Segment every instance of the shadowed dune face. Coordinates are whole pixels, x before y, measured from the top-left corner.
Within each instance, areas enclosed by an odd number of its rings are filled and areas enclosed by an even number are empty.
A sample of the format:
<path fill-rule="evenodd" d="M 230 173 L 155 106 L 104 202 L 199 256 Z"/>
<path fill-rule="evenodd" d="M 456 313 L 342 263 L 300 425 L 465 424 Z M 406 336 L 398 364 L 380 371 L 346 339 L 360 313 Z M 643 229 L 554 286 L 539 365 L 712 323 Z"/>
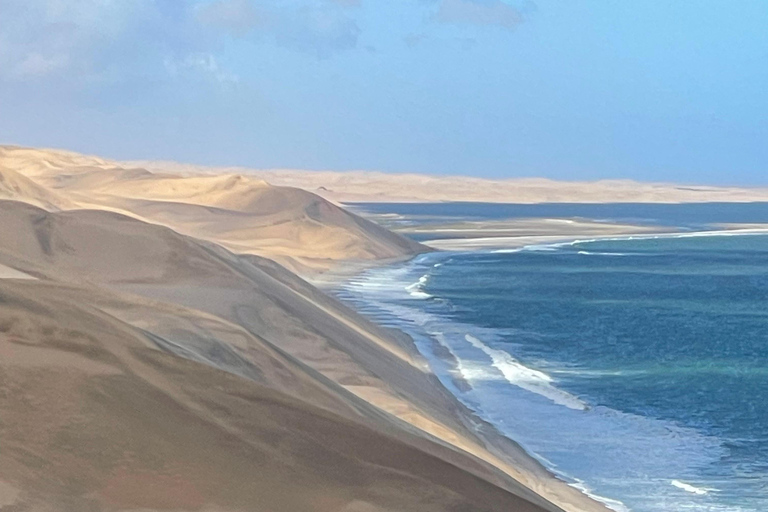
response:
<path fill-rule="evenodd" d="M 96 211 L 79 211 L 52 213 L 18 202 L 0 201 L 0 237 L 3 241 L 0 251 L 18 260 L 25 269 L 35 272 L 112 282 L 153 282 L 162 280 L 181 281 L 185 279 L 216 278 L 221 282 L 234 281 L 238 277 L 231 269 L 209 257 L 205 247 L 165 227 L 148 225 L 115 213 Z"/>
<path fill-rule="evenodd" d="M 374 260 L 406 257 L 429 249 L 346 211 L 316 195 L 297 188 L 274 187 L 259 179 L 243 175 L 187 176 L 164 173 L 153 173 L 141 168 L 126 167 L 99 159 L 70 153 L 0 146 L 0 198 L 24 201 L 51 211 L 84 208 L 106 209 L 170 227 L 179 232 L 214 242 L 236 252 L 268 256 L 295 270 L 310 273 L 326 270 L 336 262 L 344 260 Z M 8 183 L 21 184 L 5 193 L 2 178 Z"/>
<path fill-rule="evenodd" d="M 0 165 L 0 199 L 14 200 L 23 201 L 53 211 L 74 208 L 75 203 L 35 182 L 31 179 L 15 171 L 5 168 Z"/>

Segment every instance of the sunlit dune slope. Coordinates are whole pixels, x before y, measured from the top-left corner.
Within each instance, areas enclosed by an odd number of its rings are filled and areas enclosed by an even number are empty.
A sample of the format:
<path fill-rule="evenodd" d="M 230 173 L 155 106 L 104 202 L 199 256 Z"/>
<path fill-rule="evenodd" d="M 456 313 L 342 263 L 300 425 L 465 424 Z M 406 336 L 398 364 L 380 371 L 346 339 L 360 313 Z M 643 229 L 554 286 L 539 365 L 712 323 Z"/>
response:
<path fill-rule="evenodd" d="M 170 227 L 182 233 L 215 242 L 237 252 L 270 257 L 295 270 L 308 273 L 326 270 L 341 260 L 374 260 L 402 258 L 428 250 L 419 244 L 348 212 L 318 196 L 298 188 L 274 187 L 261 180 L 241 175 L 206 176 L 189 176 L 150 172 L 144 169 L 128 167 L 101 159 L 52 150 L 40 150 L 0 146 L 0 168 L 25 185 L 12 194 L 4 194 L 0 186 L 0 197 L 28 202 L 49 210 L 84 208 L 111 210 Z"/>

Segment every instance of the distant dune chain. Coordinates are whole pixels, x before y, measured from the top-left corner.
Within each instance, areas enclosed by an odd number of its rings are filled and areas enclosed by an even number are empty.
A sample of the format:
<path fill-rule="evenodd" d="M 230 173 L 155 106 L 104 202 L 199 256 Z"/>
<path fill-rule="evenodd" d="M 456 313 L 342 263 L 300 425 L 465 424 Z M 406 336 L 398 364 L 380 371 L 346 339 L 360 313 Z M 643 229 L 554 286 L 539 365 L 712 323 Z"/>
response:
<path fill-rule="evenodd" d="M 746 188 L 685 185 L 669 183 L 648 183 L 629 180 L 606 180 L 590 182 L 572 182 L 535 178 L 497 180 L 462 176 L 443 176 L 357 171 L 340 172 L 282 169 L 264 170 L 235 167 L 208 167 L 166 162 L 141 161 L 127 163 L 158 171 L 205 174 L 237 173 L 262 179 L 274 185 L 304 188 L 335 202 L 425 202 L 458 201 L 530 204 L 540 203 L 678 203 L 713 202 L 747 202 L 768 201 L 768 188 Z"/>

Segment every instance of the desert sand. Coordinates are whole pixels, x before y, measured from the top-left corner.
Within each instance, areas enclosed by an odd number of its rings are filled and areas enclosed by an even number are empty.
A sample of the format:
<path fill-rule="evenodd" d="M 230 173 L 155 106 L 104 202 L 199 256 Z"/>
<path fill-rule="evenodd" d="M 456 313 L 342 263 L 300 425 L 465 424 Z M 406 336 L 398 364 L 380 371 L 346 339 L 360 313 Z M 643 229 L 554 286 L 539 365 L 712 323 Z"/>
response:
<path fill-rule="evenodd" d="M 747 202 L 768 201 L 768 189 L 690 185 L 670 183 L 651 183 L 628 180 L 604 180 L 589 182 L 557 181 L 543 178 L 489 179 L 464 176 L 448 176 L 413 174 L 401 174 L 365 171 L 312 171 L 289 169 L 252 169 L 240 167 L 211 167 L 156 161 L 142 161 L 128 164 L 158 171 L 188 174 L 241 174 L 264 180 L 274 185 L 304 188 L 335 202 L 438 202 L 445 201 L 531 204 L 538 203 L 686 203 L 709 202 Z"/>
<path fill-rule="evenodd" d="M 327 270 L 408 258 L 430 249 L 361 218 L 307 191 L 271 185 L 246 175 L 192 176 L 157 172 L 66 152 L 0 147 L 0 448 L 0 509 L 12 511 L 324 511 L 333 512 L 428 511 L 606 511 L 604 507 L 552 476 L 515 444 L 461 405 L 438 381 L 407 335 L 374 324 L 304 280 Z"/>
<path fill-rule="evenodd" d="M 21 200 L 48 210 L 95 209 L 113 211 L 149 222 L 166 225 L 179 232 L 216 243 L 241 254 L 256 254 L 269 257 L 292 269 L 305 271 L 327 269 L 336 261 L 394 259 L 414 254 L 425 249 L 407 238 L 394 234 L 372 222 L 351 214 L 328 201 L 299 188 L 275 187 L 257 178 L 236 174 L 193 176 L 151 172 L 92 157 L 65 152 L 0 146 L 0 198 Z"/>

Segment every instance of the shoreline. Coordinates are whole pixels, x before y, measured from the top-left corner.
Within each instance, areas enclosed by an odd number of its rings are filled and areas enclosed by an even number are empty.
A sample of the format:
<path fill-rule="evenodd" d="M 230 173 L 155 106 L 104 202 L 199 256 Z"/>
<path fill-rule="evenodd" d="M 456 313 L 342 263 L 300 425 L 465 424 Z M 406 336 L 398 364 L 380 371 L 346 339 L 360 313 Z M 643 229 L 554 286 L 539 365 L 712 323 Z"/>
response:
<path fill-rule="evenodd" d="M 58 366 L 99 391 L 121 380 L 99 358 L 104 352 L 135 376 L 131 387 L 157 389 L 180 411 L 191 411 L 201 419 L 192 437 L 162 436 L 163 426 L 144 421 L 132 450 L 148 455 L 134 464 L 138 474 L 153 469 L 154 453 L 138 437 L 168 442 L 163 463 L 189 469 L 184 479 L 199 475 L 218 483 L 201 496 L 201 503 L 218 503 L 218 492 L 236 507 L 246 495 L 230 468 L 261 468 L 256 472 L 236 470 L 255 486 L 268 486 L 270 469 L 292 466 L 287 493 L 307 492 L 308 504 L 332 493 L 336 498 L 322 510 L 390 508 L 397 498 L 400 510 L 534 510 L 540 512 L 605 512 L 608 507 L 573 475 L 584 477 L 600 494 L 622 496 L 571 462 L 580 460 L 605 473 L 620 469 L 600 451 L 602 425 L 583 407 L 570 407 L 556 375 L 523 357 L 529 368 L 501 349 L 503 339 L 471 316 L 463 324 L 436 300 L 425 301 L 441 276 L 455 274 L 447 259 L 470 250 L 516 251 L 531 245 L 572 243 L 576 240 L 666 236 L 702 236 L 652 225 L 660 217 L 641 208 L 621 215 L 569 216 L 557 207 L 536 218 L 504 217 L 506 210 L 465 212 L 449 207 L 446 214 L 413 214 L 359 217 L 306 190 L 275 186 L 243 175 L 191 176 L 123 167 L 93 157 L 0 147 L 1 177 L 12 185 L 2 205 L 4 235 L 0 279 L 6 299 L 2 314 L 20 320 L 4 321 L 3 354 L 22 354 L 3 360 L 3 368 L 49 378 L 53 390 L 66 383 Z M 90 491 L 54 488 L 55 471 L 45 489 L 86 508 L 92 496 L 110 491 L 109 482 L 91 477 L 103 463 L 90 448 L 114 433 L 104 426 L 119 412 L 134 420 L 155 419 L 157 408 L 149 401 L 139 409 L 101 410 L 83 439 L 83 450 L 62 450 L 62 445 L 48 445 L 42 453 L 47 458 L 75 456 L 79 466 L 72 475 L 88 481 Z M 48 407 L 14 409 L 55 436 L 85 407 L 94 407 L 94 394 L 76 393 L 60 424 L 48 422 Z M 760 224 L 709 225 L 727 235 L 768 233 L 768 218 L 762 206 L 719 218 L 764 222 Z M 4 453 L 2 462 L 18 465 L 12 475 L 27 494 L 46 473 L 19 454 Z M 249 422 L 241 440 L 220 451 L 221 465 L 211 466 L 200 441 L 240 430 L 241 420 Z M 243 447 L 265 444 L 277 430 L 285 441 L 275 447 L 284 458 L 242 458 Z M 144 347 L 149 358 L 165 359 L 181 371 L 158 373 L 125 347 Z M 265 397 L 285 399 L 298 420 L 271 424 L 274 412 Z M 40 343 L 61 327 L 63 335 L 81 331 L 70 343 L 43 347 L 52 356 L 40 358 Z M 320 292 L 357 280 L 359 302 Z M 502 271 L 501 266 L 466 283 L 490 292 Z M 319 413 L 330 422 L 325 439 L 308 436 Z M 245 417 L 242 399 L 246 395 L 266 407 L 266 412 Z M 331 460 L 321 452 L 330 440 L 339 442 L 344 458 Z M 209 379 L 227 379 L 247 392 L 229 393 Z M 206 396 L 205 403 L 178 391 L 189 384 Z M 38 405 L 52 396 L 46 388 L 29 390 Z M 174 494 L 149 500 L 154 503 L 182 504 Z M 21 428 L 10 438 L 23 448 L 28 441 Z M 359 438 L 356 445 L 348 435 L 334 436 L 344 424 Z M 621 446 L 639 446 L 633 436 L 618 439 Z M 449 373 L 451 351 L 462 375 Z M 223 415 L 217 406 L 230 398 L 232 407 Z M 4 406 L 17 407 L 12 394 L 6 393 Z M 330 463 L 344 479 L 322 470 Z M 429 268 L 440 260 L 447 264 L 441 271 Z M 689 229 L 705 227 L 694 216 Z M 391 313 L 386 319 L 376 310 L 380 305 Z M 382 449 L 382 434 L 393 443 Z M 190 425 L 179 416 L 172 423 Z"/>
<path fill-rule="evenodd" d="M 481 421 L 439 382 L 411 338 L 376 324 L 308 283 L 332 279 L 325 269 L 346 267 L 347 275 L 369 266 L 359 260 L 400 261 L 431 249 L 339 208 L 309 191 L 274 186 L 242 176 L 189 177 L 124 168 L 94 158 L 0 147 L 1 177 L 19 186 L 0 204 L 5 238 L 1 264 L 38 277 L 34 282 L 2 278 L 3 292 L 18 298 L 4 303 L 3 313 L 23 320 L 7 323 L 22 339 L 43 340 L 59 327 L 25 330 L 27 325 L 75 326 L 83 332 L 73 344 L 80 348 L 91 342 L 103 351 L 73 350 L 71 345 L 45 347 L 58 356 L 38 361 L 32 371 L 51 378 L 52 389 L 61 387 L 60 373 L 40 369 L 62 365 L 99 390 L 123 378 L 93 363 L 104 351 L 135 377 L 132 387 L 157 389 L 177 411 L 193 411 L 200 422 L 172 421 L 195 426 L 194 436 L 219 438 L 223 432 L 240 432 L 241 419 L 254 427 L 243 430 L 239 441 L 220 451 L 221 465 L 211 466 L 194 438 L 157 435 L 165 426 L 146 421 L 138 437 L 163 441 L 169 448 L 163 463 L 188 468 L 183 478 L 203 475 L 226 495 L 219 499 L 212 488 L 201 494 L 200 503 L 243 504 L 244 488 L 229 472 L 235 463 L 262 470 L 247 480 L 255 487 L 271 485 L 269 468 L 287 468 L 300 479 L 282 479 L 312 500 L 328 495 L 334 499 L 316 510 L 362 509 L 433 510 L 526 510 L 542 512 L 605 512 L 605 508 L 559 480 L 489 424 Z M 109 482 L 90 477 L 101 463 L 91 450 L 64 451 L 54 444 L 41 453 L 50 458 L 75 456 L 82 469 L 71 474 L 89 481 L 90 490 L 44 488 L 79 505 L 110 489 Z M 272 424 L 273 412 L 240 418 L 250 410 L 241 400 L 262 402 L 269 412 L 273 403 L 259 398 L 262 392 L 286 399 L 298 420 Z M 24 493 L 38 485 L 25 475 L 48 475 L 22 458 L 4 452 L 2 463 L 18 464 L 17 478 Z M 159 373 L 125 347 L 137 346 L 185 370 Z M 315 439 L 302 430 L 320 410 L 326 412 L 330 430 Z M 93 393 L 73 394 L 73 409 L 62 412 L 63 422 L 75 421 L 78 408 L 93 406 Z M 21 409 L 54 435 L 64 428 L 46 421 L 47 408 Z M 282 457 L 244 459 L 243 446 L 275 448 Z M 85 447 L 109 438 L 112 432 L 97 424 L 83 436 Z M 209 373 L 255 392 L 229 395 L 226 387 L 210 385 Z M 150 400 L 140 410 L 121 408 L 134 420 L 153 419 L 157 409 Z M 328 458 L 322 453 L 329 441 L 342 443 L 344 457 L 330 459 L 333 471 L 327 472 Z M 177 495 L 160 495 L 147 501 L 146 509 L 162 502 L 184 509 Z M 203 404 L 178 391 L 188 384 L 208 394 Z M 356 443 L 349 436 L 320 438 L 345 425 L 356 432 Z M 137 472 L 150 470 L 153 449 L 134 465 Z M 40 405 L 50 394 L 43 388 L 30 395 Z M 6 338 L 0 350 L 27 351 Z M 116 411 L 104 410 L 93 421 L 110 421 Z M 232 409 L 221 415 L 217 406 L 231 398 Z M 390 439 L 396 449 L 379 447 L 381 434 Z M 21 429 L 15 439 L 22 448 L 26 442 Z M 272 447 L 275 429 L 284 441 Z M 15 365 L 15 359 L 4 358 L 3 369 Z M 106 339 L 100 335 L 104 330 L 121 334 Z M 200 467 L 185 457 L 200 455 Z M 108 402 L 121 407 L 122 399 Z"/>
<path fill-rule="evenodd" d="M 502 252 L 506 250 L 523 250 L 528 247 L 545 246 L 551 247 L 581 243 L 602 241 L 642 240 L 672 238 L 682 238 L 728 236 L 743 236 L 768 234 L 768 226 L 759 228 L 735 228 L 705 231 L 667 231 L 640 233 L 594 235 L 584 235 L 590 238 L 577 237 L 577 238 L 557 236 L 523 237 L 492 237 L 456 240 L 458 239 L 441 239 L 422 242 L 427 245 L 440 250 L 457 252 L 494 250 L 489 252 Z M 508 243 L 499 244 L 498 240 L 504 240 Z"/>
<path fill-rule="evenodd" d="M 470 430 L 484 443 L 491 453 L 498 456 L 502 464 L 494 464 L 498 469 L 541 498 L 550 502 L 564 512 L 581 511 L 626 512 L 626 508 L 615 508 L 619 503 L 613 500 L 593 494 L 579 481 L 564 474 L 560 474 L 544 459 L 505 433 L 495 424 L 462 400 L 458 395 L 442 382 L 437 372 L 430 365 L 430 371 L 454 400 L 457 407 L 456 412 L 466 427 Z M 329 293 L 360 314 L 365 316 L 375 323 L 381 325 L 377 320 L 360 310 L 360 303 L 351 302 L 338 296 L 338 292 L 342 287 L 367 271 L 379 269 L 396 268 L 414 261 L 418 258 L 441 255 L 447 258 L 452 251 L 438 251 L 416 255 L 412 257 L 383 262 L 355 262 L 352 268 L 328 272 L 316 283 L 313 279 L 312 284 Z M 557 487 L 563 485 L 576 492 L 581 498 L 578 503 L 565 504 L 574 508 L 564 508 L 553 501 L 551 496 L 547 496 L 553 485 Z M 432 358 L 421 349 L 411 333 L 402 327 L 381 326 L 387 329 L 393 330 L 408 339 L 413 349 L 429 363 Z M 529 482 L 521 481 L 518 476 L 510 473 L 510 469 L 527 473 L 530 478 Z M 435 339 L 430 342 L 449 350 Z M 472 387 L 465 379 L 465 385 Z M 454 363 L 458 365 L 458 360 L 454 358 Z M 457 382 L 457 388 L 463 385 Z"/>
<path fill-rule="evenodd" d="M 456 393 L 472 389 L 471 384 L 460 375 L 458 358 L 448 346 L 433 338 L 429 339 L 431 354 L 425 353 L 414 338 L 414 334 L 402 326 L 386 328 L 394 329 L 408 337 L 416 351 L 429 362 L 431 371 L 461 406 L 466 420 L 480 439 L 494 447 L 500 444 L 511 444 L 519 453 L 515 453 L 515 460 L 505 462 L 520 463 L 518 457 L 525 458 L 528 464 L 532 463 L 545 472 L 546 476 L 536 475 L 544 485 L 553 480 L 564 484 L 577 491 L 601 509 L 619 512 L 625 512 L 630 509 L 620 501 L 593 493 L 586 483 L 574 476 L 558 471 L 554 464 L 502 430 L 491 420 L 484 417 L 481 411 L 476 410 Z M 569 236 L 515 237 L 504 239 L 505 245 L 470 246 L 464 245 L 453 246 L 463 248 L 438 249 L 429 241 L 423 242 L 437 251 L 389 261 L 358 263 L 351 268 L 333 272 L 325 276 L 320 284 L 314 283 L 326 292 L 336 292 L 367 271 L 390 268 L 403 268 L 420 258 L 440 255 L 446 258 L 452 253 L 481 252 L 516 252 L 532 246 L 563 246 L 581 242 L 700 237 L 729 236 L 751 236 L 768 234 L 768 227 L 740 226 L 721 226 L 725 229 L 694 231 L 673 230 L 658 232 L 630 232 L 622 234 L 599 235 L 587 234 Z M 449 374 L 456 390 L 445 384 L 432 366 L 435 357 L 451 367 Z M 345 300 L 333 293 L 338 298 L 361 314 L 369 316 L 366 312 L 359 310 L 360 303 Z M 377 319 L 371 318 L 373 322 L 378 323 Z M 502 454 L 508 456 L 508 451 Z"/>

